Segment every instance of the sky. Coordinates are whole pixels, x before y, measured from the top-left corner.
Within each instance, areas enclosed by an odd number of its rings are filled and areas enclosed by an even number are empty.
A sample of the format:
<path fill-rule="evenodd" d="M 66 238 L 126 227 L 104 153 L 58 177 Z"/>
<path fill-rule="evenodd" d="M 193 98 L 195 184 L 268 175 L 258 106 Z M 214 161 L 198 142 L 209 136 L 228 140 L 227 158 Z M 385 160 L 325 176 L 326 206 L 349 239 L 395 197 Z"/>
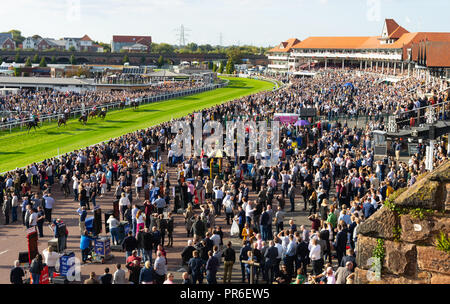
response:
<path fill-rule="evenodd" d="M 181 24 L 185 27 L 185 41 L 190 43 L 218 45 L 222 34 L 222 45 L 239 45 L 274 46 L 292 37 L 302 40 L 310 36 L 362 36 L 377 35 L 381 34 L 384 18 L 391 18 L 411 32 L 420 31 L 450 32 L 450 19 L 448 15 L 450 8 L 450 1 L 445 0 L 260 0 L 16 0 L 2 2 L 0 13 L 0 32 L 16 29 L 21 30 L 24 37 L 36 35 L 58 39 L 64 37 L 81 37 L 87 33 L 92 40 L 110 43 L 113 35 L 150 35 L 154 43 L 178 44 Z"/>

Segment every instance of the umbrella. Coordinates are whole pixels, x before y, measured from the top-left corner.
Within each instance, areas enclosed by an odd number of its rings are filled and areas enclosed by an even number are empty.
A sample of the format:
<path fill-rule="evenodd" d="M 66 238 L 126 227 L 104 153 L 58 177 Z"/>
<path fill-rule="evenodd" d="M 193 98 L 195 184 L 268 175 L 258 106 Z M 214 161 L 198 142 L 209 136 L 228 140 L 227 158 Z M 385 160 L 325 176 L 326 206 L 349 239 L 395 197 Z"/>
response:
<path fill-rule="evenodd" d="M 354 87 L 352 83 L 349 82 L 344 85 L 345 87 L 349 86 Z"/>
<path fill-rule="evenodd" d="M 299 120 L 293 125 L 296 126 L 305 126 L 310 124 L 308 121 L 304 120 Z"/>

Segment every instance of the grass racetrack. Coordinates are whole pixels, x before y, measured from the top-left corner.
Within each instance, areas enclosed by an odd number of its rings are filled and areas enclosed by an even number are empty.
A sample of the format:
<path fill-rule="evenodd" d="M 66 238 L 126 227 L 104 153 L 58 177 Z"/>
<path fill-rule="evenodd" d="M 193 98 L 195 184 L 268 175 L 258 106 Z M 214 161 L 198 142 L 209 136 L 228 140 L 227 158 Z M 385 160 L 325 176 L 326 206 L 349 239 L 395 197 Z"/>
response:
<path fill-rule="evenodd" d="M 0 173 L 28 165 L 34 162 L 38 162 L 61 154 L 69 152 L 138 130 L 146 128 L 172 119 L 181 117 L 198 110 L 226 102 L 237 98 L 273 88 L 273 84 L 269 82 L 243 78 L 224 78 L 230 81 L 227 87 L 194 95 L 139 106 L 138 110 L 134 112 L 131 108 L 109 112 L 103 122 L 100 118 L 89 120 L 85 127 L 76 119 L 69 120 L 66 127 L 62 126 L 58 129 L 57 122 L 48 124 L 35 131 L 15 131 L 11 133 L 6 130 L 0 132 Z"/>

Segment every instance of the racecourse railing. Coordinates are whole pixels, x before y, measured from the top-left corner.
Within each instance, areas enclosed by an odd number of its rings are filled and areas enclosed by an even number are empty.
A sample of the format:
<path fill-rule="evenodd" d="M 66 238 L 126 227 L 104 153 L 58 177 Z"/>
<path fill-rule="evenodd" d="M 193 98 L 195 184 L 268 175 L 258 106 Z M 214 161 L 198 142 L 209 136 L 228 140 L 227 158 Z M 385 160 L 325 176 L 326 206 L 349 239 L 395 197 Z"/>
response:
<path fill-rule="evenodd" d="M 167 100 L 180 97 L 201 93 L 207 91 L 213 90 L 219 88 L 225 87 L 228 83 L 226 80 L 225 82 L 217 83 L 175 92 L 169 92 L 153 96 L 143 97 L 131 99 L 126 101 L 125 106 L 131 106 L 131 102 L 137 100 L 140 104 L 144 104 Z M 14 128 L 18 128 L 22 129 L 27 126 L 27 123 L 31 122 L 31 119 L 26 119 L 7 123 L 0 123 L 0 130 L 5 130 L 9 129 L 10 133 Z M 51 122 L 52 120 L 56 120 L 64 113 L 60 113 L 56 114 L 48 115 L 43 115 L 39 117 L 40 123 L 47 122 Z M 70 118 L 74 118 L 78 116 L 83 112 L 88 112 L 92 111 L 93 107 L 87 107 L 84 109 L 80 109 L 70 112 Z M 119 108 L 120 104 L 123 104 L 123 102 L 113 102 L 113 103 L 97 106 L 103 108 L 104 106 L 107 110 Z"/>
<path fill-rule="evenodd" d="M 426 123 L 433 123 L 439 120 L 448 120 L 450 117 L 450 101 L 444 101 L 446 102 L 437 103 L 430 105 L 418 108 L 408 111 L 401 112 L 396 115 L 396 121 L 398 128 L 402 129 Z"/>

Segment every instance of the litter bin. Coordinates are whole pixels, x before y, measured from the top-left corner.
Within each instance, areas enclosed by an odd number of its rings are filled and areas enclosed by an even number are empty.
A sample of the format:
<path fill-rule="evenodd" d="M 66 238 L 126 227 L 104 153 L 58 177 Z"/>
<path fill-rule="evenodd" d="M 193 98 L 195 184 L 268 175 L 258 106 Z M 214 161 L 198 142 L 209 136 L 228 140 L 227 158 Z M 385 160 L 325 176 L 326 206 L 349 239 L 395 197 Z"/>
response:
<path fill-rule="evenodd" d="M 112 258 L 111 254 L 110 239 L 109 237 L 100 237 L 95 240 L 95 246 L 94 244 L 95 252 L 96 254 L 101 257 L 105 260 L 108 260 Z"/>
<path fill-rule="evenodd" d="M 120 244 L 127 235 L 130 230 L 129 224 L 128 221 L 121 221 L 119 227 L 119 234 Z"/>
<path fill-rule="evenodd" d="M 113 202 L 113 213 L 116 218 L 119 219 L 120 214 L 119 205 L 119 200 L 117 199 L 116 198 Z"/>

